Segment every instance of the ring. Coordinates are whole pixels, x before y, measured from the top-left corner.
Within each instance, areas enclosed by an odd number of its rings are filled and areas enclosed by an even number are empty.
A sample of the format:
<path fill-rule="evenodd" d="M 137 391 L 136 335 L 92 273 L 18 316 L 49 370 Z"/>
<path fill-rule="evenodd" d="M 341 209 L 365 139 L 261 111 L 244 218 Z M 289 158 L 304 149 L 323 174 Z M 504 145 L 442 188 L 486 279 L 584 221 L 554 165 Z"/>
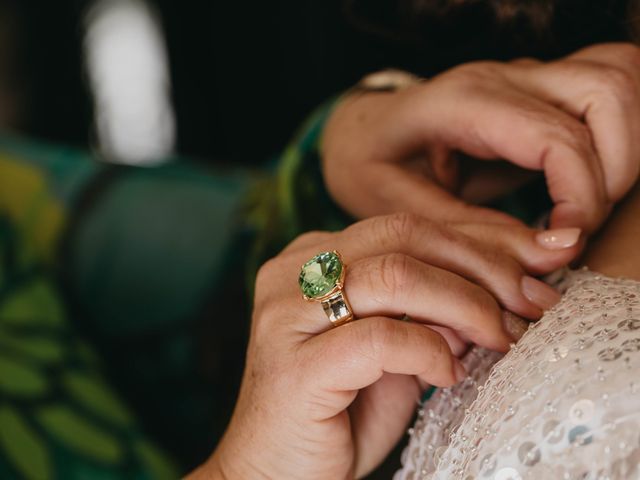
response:
<path fill-rule="evenodd" d="M 341 256 L 337 251 L 319 253 L 302 266 L 299 278 L 299 285 L 305 300 L 318 302 L 322 304 L 325 313 L 334 327 L 345 324 L 354 318 L 352 309 L 343 291 L 345 271 L 346 269 Z"/>

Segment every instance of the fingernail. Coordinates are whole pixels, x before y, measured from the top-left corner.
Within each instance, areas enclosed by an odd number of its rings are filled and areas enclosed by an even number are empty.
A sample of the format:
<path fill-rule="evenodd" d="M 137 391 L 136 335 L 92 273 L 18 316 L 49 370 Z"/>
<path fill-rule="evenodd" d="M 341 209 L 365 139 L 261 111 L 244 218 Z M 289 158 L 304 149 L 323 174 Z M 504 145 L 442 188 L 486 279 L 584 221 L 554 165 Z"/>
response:
<path fill-rule="evenodd" d="M 532 277 L 527 276 L 523 276 L 521 282 L 521 291 L 526 298 L 543 310 L 547 310 L 549 309 L 559 302 L 561 297 L 559 293 L 548 285 Z"/>
<path fill-rule="evenodd" d="M 516 315 L 509 311 L 504 310 L 502 314 L 502 318 L 503 326 L 506 332 L 516 341 L 520 339 L 528 329 L 529 323 L 520 317 Z"/>
<path fill-rule="evenodd" d="M 465 378 L 466 379 L 468 375 L 466 370 L 462 364 L 458 359 L 454 357 L 453 362 L 454 376 L 455 374 L 456 383 L 462 382 Z"/>
<path fill-rule="evenodd" d="M 557 250 L 572 247 L 578 242 L 582 230 L 578 228 L 560 228 L 558 229 L 553 229 L 540 232 L 536 236 L 536 241 L 543 247 L 550 250 Z"/>

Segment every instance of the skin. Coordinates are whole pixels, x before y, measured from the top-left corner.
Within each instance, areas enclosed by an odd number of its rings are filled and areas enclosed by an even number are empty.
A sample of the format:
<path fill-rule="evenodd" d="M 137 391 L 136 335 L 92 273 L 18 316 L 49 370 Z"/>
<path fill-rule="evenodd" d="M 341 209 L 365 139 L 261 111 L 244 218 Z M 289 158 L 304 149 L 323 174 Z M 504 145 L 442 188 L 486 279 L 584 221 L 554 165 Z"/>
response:
<path fill-rule="evenodd" d="M 535 320 L 551 303 L 552 294 L 532 297 L 523 294 L 523 279 L 550 271 L 575 259 L 582 245 L 575 242 L 565 248 L 544 248 L 536 232 L 503 214 L 475 205 L 508 191 L 528 178 L 512 168 L 544 173 L 554 204 L 550 219 L 550 227 L 579 227 L 588 235 L 604 223 L 614 203 L 623 198 L 638 178 L 640 155 L 640 50 L 630 44 L 597 45 L 552 63 L 523 60 L 506 63 L 484 62 L 463 65 L 414 87 L 394 93 L 350 96 L 337 108 L 327 126 L 323 140 L 323 166 L 328 189 L 343 208 L 358 217 L 373 217 L 337 233 L 312 233 L 302 236 L 261 269 L 257 282 L 254 314 L 245 374 L 236 410 L 225 436 L 211 458 L 189 476 L 194 479 L 295 478 L 362 478 L 385 457 L 403 432 L 424 384 L 447 386 L 464 376 L 456 356 L 471 342 L 504 352 L 512 339 L 503 323 L 506 311 Z M 300 264 L 320 251 L 338 249 L 349 265 L 345 286 L 358 320 L 331 330 L 318 305 L 302 301 L 295 282 Z M 640 277 L 640 256 L 634 255 L 640 226 L 637 216 L 640 193 L 635 189 L 585 257 L 586 264 L 606 274 Z M 456 153 L 461 151 L 473 158 L 461 177 Z M 505 159 L 511 168 L 488 160 Z M 406 313 L 413 321 L 397 321 Z"/>
<path fill-rule="evenodd" d="M 456 355 L 465 349 L 459 338 L 503 352 L 514 339 L 504 328 L 503 312 L 508 309 L 537 319 L 542 307 L 531 302 L 515 287 L 521 277 L 554 269 L 578 255 L 578 245 L 551 250 L 543 247 L 529 229 L 520 227 L 470 224 L 448 227 L 409 213 L 367 219 L 337 233 L 316 232 L 303 235 L 261 269 L 257 281 L 252 329 L 241 393 L 230 426 L 213 456 L 189 477 L 195 479 L 298 479 L 303 472 L 306 479 L 345 479 L 364 476 L 379 464 L 403 433 L 425 383 L 447 387 L 465 376 Z M 332 329 L 317 303 L 303 301 L 296 282 L 300 265 L 320 251 L 338 249 L 348 264 L 344 288 L 358 320 Z M 479 241 L 473 237 L 497 238 L 492 243 Z M 406 312 L 413 321 L 398 321 Z"/>
<path fill-rule="evenodd" d="M 591 243 L 582 263 L 595 271 L 614 277 L 625 277 L 640 280 L 640 253 L 638 249 L 638 240 L 640 236 L 640 186 L 636 185 L 627 197 L 616 209 L 615 213 L 597 236 Z"/>
<path fill-rule="evenodd" d="M 347 97 L 336 109 L 326 127 L 322 144 L 324 177 L 328 190 L 343 209 L 360 218 L 400 211 L 409 211 L 435 220 L 513 224 L 514 219 L 498 212 L 474 205 L 503 194 L 526 180 L 526 170 L 543 172 L 554 204 L 550 219 L 551 227 L 581 227 L 587 234 L 595 231 L 605 220 L 613 204 L 625 195 L 637 179 L 640 168 L 640 49 L 634 45 L 619 43 L 592 46 L 560 60 L 545 63 L 525 58 L 508 63 L 476 62 L 462 65 L 415 86 L 392 93 L 372 93 Z M 460 175 L 457 151 L 475 159 L 465 165 L 464 177 Z M 507 161 L 508 170 L 497 159 Z"/>

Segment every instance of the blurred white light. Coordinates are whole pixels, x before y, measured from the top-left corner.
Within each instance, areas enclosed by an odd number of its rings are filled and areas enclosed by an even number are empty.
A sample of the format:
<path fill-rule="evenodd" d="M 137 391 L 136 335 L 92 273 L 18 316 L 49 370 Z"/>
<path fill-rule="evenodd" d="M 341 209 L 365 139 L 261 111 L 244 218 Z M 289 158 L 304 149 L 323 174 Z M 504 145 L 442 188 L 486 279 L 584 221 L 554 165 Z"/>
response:
<path fill-rule="evenodd" d="M 132 164 L 156 164 L 165 160 L 172 153 L 175 141 L 175 119 L 169 96 L 170 82 L 166 48 L 157 16 L 143 0 L 99 0 L 91 6 L 85 17 L 84 53 L 88 77 L 94 97 L 95 120 L 99 146 L 108 159 L 116 162 Z"/>

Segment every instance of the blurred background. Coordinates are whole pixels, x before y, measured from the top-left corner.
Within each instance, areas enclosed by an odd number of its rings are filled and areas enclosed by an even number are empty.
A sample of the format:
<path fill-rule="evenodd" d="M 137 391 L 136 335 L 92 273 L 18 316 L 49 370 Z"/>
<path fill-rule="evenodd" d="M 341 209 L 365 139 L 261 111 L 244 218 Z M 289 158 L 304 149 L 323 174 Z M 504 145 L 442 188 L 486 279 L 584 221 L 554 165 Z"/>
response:
<path fill-rule="evenodd" d="M 156 148 L 174 149 L 181 154 L 219 162 L 257 164 L 277 153 L 310 110 L 329 97 L 353 84 L 364 73 L 388 65 L 392 50 L 377 38 L 353 28 L 344 14 L 341 1 L 281 0 L 269 2 L 215 1 L 81 1 L 51 2 L 28 0 L 0 0 L 0 106 L 2 126 L 36 138 L 85 147 L 107 142 L 126 142 L 104 125 L 95 125 L 102 114 L 118 117 L 118 102 L 128 103 L 127 95 L 156 88 L 148 100 L 162 98 L 170 112 L 157 112 L 157 102 L 139 115 L 164 115 L 163 138 L 157 138 Z M 136 88 L 121 81 L 127 74 L 140 85 Z M 249 133 L 253 141 L 245 141 Z"/>
<path fill-rule="evenodd" d="M 401 7 L 411 1 L 305 0 L 242 1 L 100 0 L 71 0 L 53 3 L 39 0 L 0 0 L 0 120 L 4 125 L 34 137 L 81 146 L 111 143 L 125 142 L 116 127 L 104 125 L 128 115 L 118 105 L 130 103 L 133 94 L 147 111 L 137 113 L 156 117 L 153 127 L 157 151 L 174 148 L 177 153 L 218 162 L 257 164 L 279 152 L 307 113 L 326 99 L 352 85 L 364 74 L 393 65 L 429 76 L 457 63 L 478 58 L 510 58 L 516 55 L 531 55 L 546 58 L 575 50 L 587 42 L 624 37 L 619 20 L 625 13 L 626 1 L 591 2 L 563 1 L 554 21 L 542 35 L 517 18 L 499 32 L 495 27 L 495 18 L 483 2 L 466 2 L 473 7 L 461 15 L 440 15 L 423 8 L 432 18 L 403 17 Z M 547 0 L 539 3 L 541 11 L 554 2 Z M 138 147 L 154 152 L 150 145 Z M 250 132 L 252 142 L 244 141 Z M 141 133 L 133 129 L 129 136 Z"/>
<path fill-rule="evenodd" d="M 190 470 L 209 454 L 222 433 L 231 413 L 241 374 L 247 336 L 249 295 L 244 267 L 251 240 L 234 214 L 246 198 L 245 180 L 228 173 L 241 166 L 266 172 L 312 110 L 356 83 L 365 74 L 392 66 L 428 76 L 460 63 L 477 59 L 506 59 L 527 55 L 550 59 L 597 41 L 627 39 L 626 1 L 588 2 L 581 0 L 522 2 L 524 14 L 498 20 L 491 6 L 506 2 L 453 2 L 465 8 L 447 10 L 447 2 L 372 0 L 175 1 L 165 0 L 0 0 L 0 478 L 58 478 L 172 478 L 170 472 Z M 388 478 L 400 463 L 398 449 L 372 478 Z M 527 20 L 527 9 L 546 17 L 544 28 Z M 160 164 L 160 169 L 137 169 Z"/>

